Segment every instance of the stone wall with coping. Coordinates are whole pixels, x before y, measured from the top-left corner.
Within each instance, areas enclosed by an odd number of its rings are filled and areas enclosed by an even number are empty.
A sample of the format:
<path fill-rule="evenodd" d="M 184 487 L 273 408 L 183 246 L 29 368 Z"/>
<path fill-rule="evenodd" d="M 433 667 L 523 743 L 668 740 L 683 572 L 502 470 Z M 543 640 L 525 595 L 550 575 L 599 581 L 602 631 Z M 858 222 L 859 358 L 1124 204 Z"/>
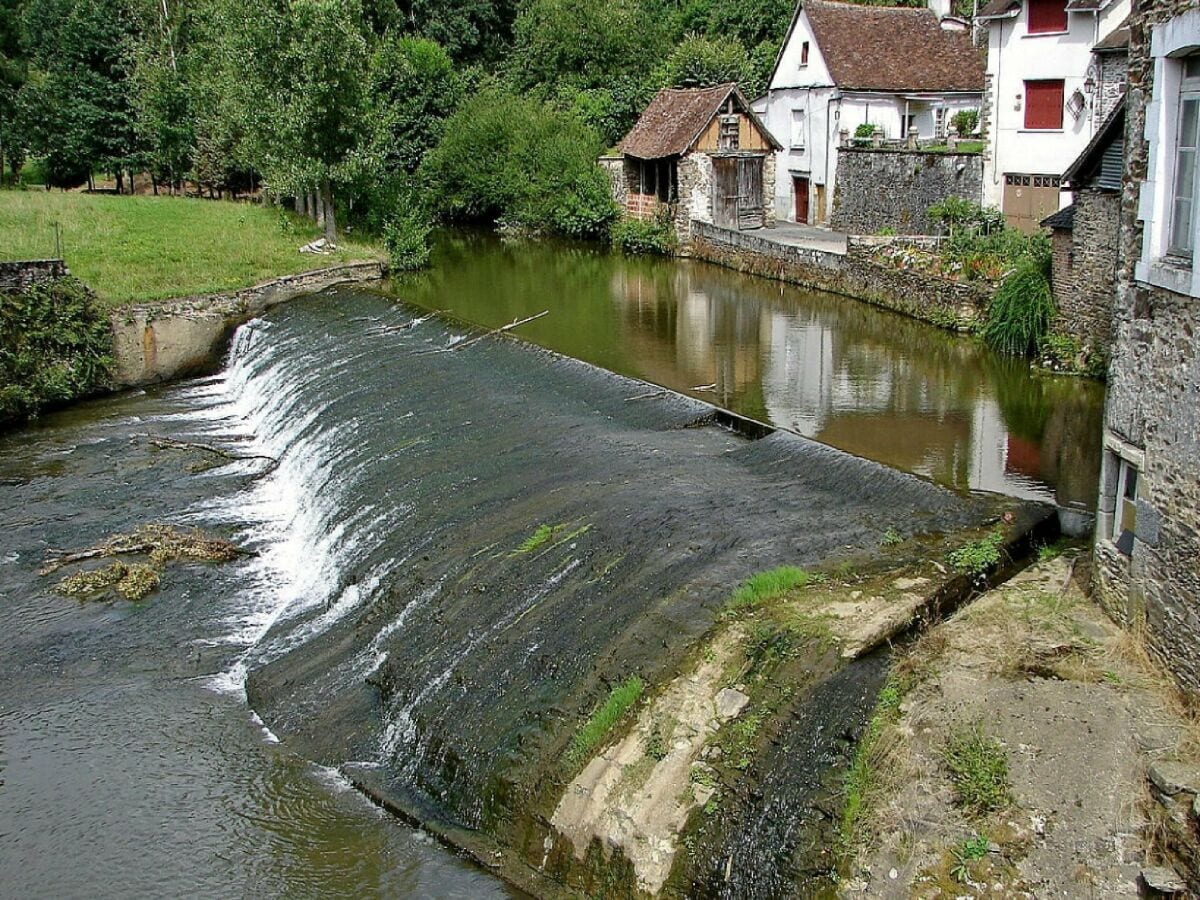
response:
<path fill-rule="evenodd" d="M 625 159 L 621 156 L 604 156 L 599 159 L 599 165 L 608 177 L 613 198 L 618 205 L 624 206 L 629 192 L 628 176 L 626 172 Z"/>
<path fill-rule="evenodd" d="M 850 247 L 845 255 L 816 249 L 784 245 L 770 240 L 769 231 L 734 231 L 699 222 L 692 222 L 690 251 L 693 256 L 744 272 L 856 298 L 952 330 L 969 330 L 986 315 L 992 291 L 978 285 L 956 282 L 909 270 L 897 269 L 875 263 L 869 255 L 870 246 Z"/>
<path fill-rule="evenodd" d="M 903 234 L 935 234 L 938 226 L 927 215 L 928 208 L 954 196 L 978 202 L 982 194 L 983 162 L 981 154 L 947 153 L 899 149 L 879 149 L 847 147 L 839 149 L 831 227 L 835 230 L 853 234 L 874 234 L 887 228 Z"/>
<path fill-rule="evenodd" d="M 0 292 L 19 293 L 36 283 L 56 280 L 69 276 L 69 271 L 64 261 L 59 259 L 44 259 L 9 262 L 0 262 Z"/>
<path fill-rule="evenodd" d="M 1149 51 L 1153 25 L 1195 10 L 1195 0 L 1147 0 L 1131 16 L 1125 174 L 1121 205 L 1117 286 L 1113 323 L 1114 343 L 1105 418 L 1105 450 L 1095 546 L 1096 584 L 1101 602 L 1114 618 L 1129 625 L 1142 625 L 1150 649 L 1163 661 L 1185 689 L 1200 692 L 1200 355 L 1196 343 L 1200 330 L 1200 299 L 1137 282 L 1133 272 L 1142 250 L 1142 220 L 1139 214 L 1140 193 L 1148 174 L 1148 147 L 1145 138 L 1146 106 L 1152 96 L 1154 63 Z M 1121 555 L 1112 541 L 1119 462 L 1122 457 L 1140 465 L 1135 535 L 1130 556 Z"/>
<path fill-rule="evenodd" d="M 1085 352 L 1107 355 L 1112 337 L 1112 322 L 1115 291 L 1120 217 L 1120 194 L 1093 188 L 1083 188 L 1076 192 L 1073 232 L 1055 232 L 1052 242 L 1054 253 L 1053 288 L 1058 310 L 1053 331 L 1076 338 Z"/>
<path fill-rule="evenodd" d="M 341 284 L 379 280 L 383 275 L 383 265 L 377 262 L 347 264 L 280 278 L 240 291 L 186 298 L 160 303 L 133 306 L 114 312 L 111 317 L 115 365 L 112 378 L 114 387 L 123 388 L 167 381 L 204 371 L 212 367 L 224 350 L 227 339 L 236 327 L 277 304 Z"/>

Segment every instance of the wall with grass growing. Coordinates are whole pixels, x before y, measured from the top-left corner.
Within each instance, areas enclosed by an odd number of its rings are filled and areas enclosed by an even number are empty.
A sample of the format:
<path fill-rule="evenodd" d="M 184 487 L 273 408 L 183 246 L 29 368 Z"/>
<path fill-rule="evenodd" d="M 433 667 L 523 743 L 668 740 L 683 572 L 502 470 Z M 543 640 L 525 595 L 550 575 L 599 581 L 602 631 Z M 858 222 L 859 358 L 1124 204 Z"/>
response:
<path fill-rule="evenodd" d="M 953 196 L 976 200 L 982 193 L 982 155 L 975 154 L 860 148 L 844 148 L 839 151 L 834 202 L 831 224 L 834 229 L 852 234 L 873 234 L 889 229 L 901 234 L 935 234 L 938 230 L 937 224 L 928 214 L 927 210 Z M 880 185 L 888 185 L 888 190 L 881 190 Z"/>

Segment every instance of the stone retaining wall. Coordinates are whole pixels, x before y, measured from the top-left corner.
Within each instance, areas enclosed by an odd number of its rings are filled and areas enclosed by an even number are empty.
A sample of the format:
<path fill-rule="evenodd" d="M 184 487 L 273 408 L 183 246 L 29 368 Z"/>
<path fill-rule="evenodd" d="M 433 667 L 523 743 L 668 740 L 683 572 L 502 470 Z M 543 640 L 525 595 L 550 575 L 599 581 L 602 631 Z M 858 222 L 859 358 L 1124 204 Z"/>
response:
<path fill-rule="evenodd" d="M 22 292 L 33 284 L 44 281 L 60 279 L 70 275 L 65 262 L 59 259 L 46 259 L 11 262 L 0 262 L 0 292 Z"/>
<path fill-rule="evenodd" d="M 982 193 L 983 163 L 981 154 L 949 153 L 908 150 L 844 147 L 839 149 L 834 202 L 831 225 L 834 230 L 859 234 L 872 234 L 886 228 L 908 234 L 932 234 L 938 226 L 927 217 L 928 208 L 951 197 L 960 197 L 977 202 Z"/>
<path fill-rule="evenodd" d="M 113 375 L 114 388 L 124 388 L 166 381 L 203 371 L 211 367 L 223 351 L 229 335 L 237 326 L 279 303 L 345 283 L 378 280 L 383 277 L 383 265 L 377 262 L 347 264 L 280 278 L 243 290 L 129 307 L 112 314 L 115 365 Z"/>
<path fill-rule="evenodd" d="M 869 245 L 850 245 L 848 253 L 843 255 L 816 249 L 788 246 L 770 241 L 769 231 L 739 232 L 693 221 L 690 248 L 693 256 L 744 272 L 856 298 L 952 330 L 968 330 L 985 316 L 992 292 L 981 287 L 880 265 L 869 258 Z"/>

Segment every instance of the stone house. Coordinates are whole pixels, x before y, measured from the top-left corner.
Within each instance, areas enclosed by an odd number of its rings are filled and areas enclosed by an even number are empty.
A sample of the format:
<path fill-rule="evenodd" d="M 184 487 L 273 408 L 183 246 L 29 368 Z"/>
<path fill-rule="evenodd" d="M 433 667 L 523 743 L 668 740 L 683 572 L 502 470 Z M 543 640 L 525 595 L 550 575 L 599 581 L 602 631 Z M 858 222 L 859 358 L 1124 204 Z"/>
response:
<path fill-rule="evenodd" d="M 1002 209 L 1011 225 L 1032 233 L 1044 218 L 1071 202 L 1062 192 L 1062 175 L 1104 122 L 1124 87 L 1124 44 L 1128 32 L 1120 33 L 1130 11 L 1131 0 L 989 0 L 980 10 L 976 21 L 985 32 L 987 47 L 987 94 L 981 114 L 987 139 L 982 203 Z"/>
<path fill-rule="evenodd" d="M 1200 178 L 1195 177 L 1200 134 L 1200 12 L 1194 0 L 1141 0 L 1130 19 L 1126 148 L 1120 224 L 1120 250 L 1114 318 L 1114 340 L 1105 417 L 1101 494 L 1094 551 L 1100 600 L 1116 619 L 1144 625 L 1148 644 L 1190 691 L 1200 690 L 1200 352 L 1200 269 L 1195 250 L 1200 239 Z"/>
<path fill-rule="evenodd" d="M 938 16 L 932 9 L 868 6 L 824 0 L 800 0 L 772 73 L 766 97 L 755 102 L 782 148 L 778 152 L 774 199 L 778 218 L 809 224 L 829 224 L 837 187 L 840 151 L 859 126 L 871 125 L 890 141 L 905 143 L 911 139 L 944 140 L 955 112 L 980 109 L 984 87 L 983 59 L 958 19 Z"/>
<path fill-rule="evenodd" d="M 1063 174 L 1064 187 L 1072 192 L 1074 202 L 1041 222 L 1042 226 L 1050 228 L 1053 256 L 1052 285 L 1058 311 L 1054 332 L 1075 338 L 1087 358 L 1097 354 L 1107 359 L 1112 335 L 1112 310 L 1116 279 L 1125 129 L 1125 105 L 1123 97 L 1078 159 Z"/>
<path fill-rule="evenodd" d="M 609 173 L 615 197 L 630 217 L 649 218 L 667 209 L 682 246 L 688 242 L 692 220 L 740 230 L 773 226 L 775 219 L 770 200 L 770 187 L 774 179 L 774 152 L 780 148 L 735 84 L 729 83 L 707 88 L 661 90 L 618 146 L 618 155 L 600 160 Z"/>

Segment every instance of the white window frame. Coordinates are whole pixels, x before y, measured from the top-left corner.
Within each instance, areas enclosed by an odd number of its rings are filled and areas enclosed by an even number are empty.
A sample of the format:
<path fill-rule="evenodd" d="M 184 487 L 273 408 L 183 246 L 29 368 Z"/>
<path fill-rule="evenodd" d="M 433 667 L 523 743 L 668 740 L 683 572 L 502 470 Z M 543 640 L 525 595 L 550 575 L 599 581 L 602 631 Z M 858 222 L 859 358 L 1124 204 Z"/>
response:
<path fill-rule="evenodd" d="M 1187 78 L 1185 65 L 1192 60 L 1200 65 L 1200 55 L 1191 55 L 1180 61 L 1182 76 L 1180 84 L 1175 126 L 1176 132 L 1171 150 L 1174 169 L 1168 189 L 1168 239 L 1167 252 L 1170 256 L 1177 257 L 1190 266 L 1195 258 L 1196 244 L 1197 207 L 1200 202 L 1200 174 L 1197 170 L 1199 145 L 1195 134 L 1191 135 L 1192 173 L 1191 197 L 1187 198 L 1189 205 L 1189 217 L 1180 230 L 1177 205 L 1181 197 L 1178 191 L 1179 161 L 1183 151 L 1183 108 L 1185 103 L 1196 103 L 1198 108 L 1196 115 L 1200 118 L 1200 73 Z M 1185 233 L 1188 242 L 1186 246 L 1176 242 L 1176 235 L 1181 229 Z"/>
<path fill-rule="evenodd" d="M 1136 513 L 1137 499 L 1144 494 L 1145 452 L 1110 433 L 1105 435 L 1104 473 L 1102 481 L 1104 492 L 1100 499 L 1098 532 L 1109 546 L 1123 558 L 1131 558 L 1135 545 L 1127 555 L 1117 545 L 1124 530 L 1136 532 Z M 1125 496 L 1131 475 L 1136 479 L 1132 498 Z M 1132 504 L 1134 520 L 1127 529 L 1128 513 L 1127 504 Z"/>
<path fill-rule="evenodd" d="M 1145 137 L 1149 145 L 1148 172 L 1140 190 L 1138 216 L 1145 224 L 1141 257 L 1136 263 L 1135 276 L 1139 281 L 1181 294 L 1200 298 L 1200 254 L 1195 253 L 1190 260 L 1170 252 L 1180 106 L 1184 90 L 1182 58 L 1200 51 L 1200 9 L 1194 9 L 1152 27 L 1150 48 L 1154 71 L 1152 96 L 1146 110 Z M 1193 247 L 1200 247 L 1200 209 L 1193 207 Z"/>

